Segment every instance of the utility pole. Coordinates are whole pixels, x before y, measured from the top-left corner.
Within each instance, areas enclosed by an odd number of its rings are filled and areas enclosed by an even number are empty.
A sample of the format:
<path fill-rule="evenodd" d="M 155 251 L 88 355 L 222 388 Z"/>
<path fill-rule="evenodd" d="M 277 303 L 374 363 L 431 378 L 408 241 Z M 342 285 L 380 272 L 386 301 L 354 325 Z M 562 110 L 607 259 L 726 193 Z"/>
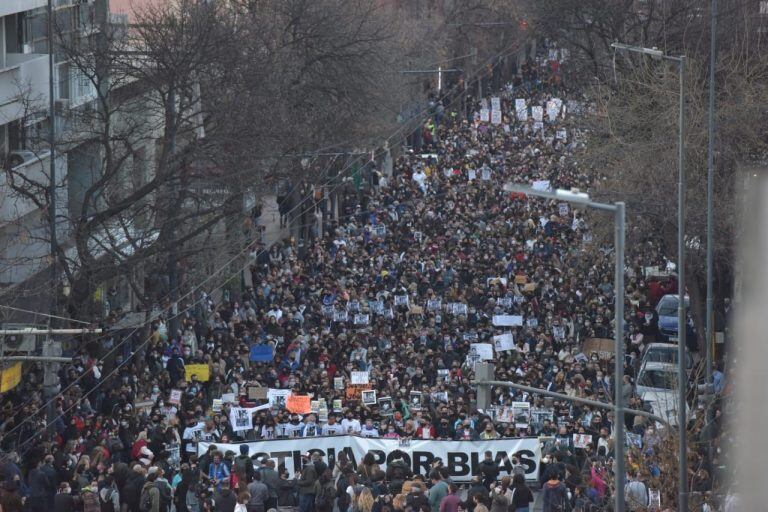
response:
<path fill-rule="evenodd" d="M 49 318 L 49 325 L 52 330 L 55 326 L 55 318 L 57 314 L 58 286 L 57 256 L 58 248 L 56 218 L 56 197 L 57 193 L 56 180 L 56 152 L 55 148 L 56 124 L 54 75 L 55 65 L 55 51 L 53 5 L 53 0 L 47 0 L 47 11 L 49 88 L 49 147 L 50 151 L 49 214 L 50 247 L 51 265 L 50 271 L 51 275 Z M 44 367 L 43 387 L 44 393 L 44 398 L 48 403 L 46 412 L 49 429 L 49 433 L 52 433 L 51 424 L 55 416 L 55 409 L 52 399 L 55 395 L 59 386 L 58 371 L 58 364 L 46 363 Z M 61 344 L 49 335 L 45 340 L 42 349 L 44 356 L 57 356 L 61 354 Z"/>
<path fill-rule="evenodd" d="M 707 221 L 706 276 L 706 306 L 705 310 L 706 322 L 705 336 L 706 372 L 706 381 L 708 387 L 713 385 L 712 377 L 713 351 L 712 342 L 714 333 L 713 316 L 713 252 L 714 244 L 713 221 L 713 192 L 714 170 L 715 118 L 715 75 L 716 53 L 717 0 L 711 0 L 710 17 L 710 59 L 709 84 L 708 135 L 707 170 L 707 195 L 706 199 Z M 706 417 L 709 424 L 713 419 L 713 413 L 710 399 L 706 409 Z M 714 455 L 712 442 L 707 442 L 708 458 L 711 464 Z M 708 427 L 707 432 L 711 432 Z"/>

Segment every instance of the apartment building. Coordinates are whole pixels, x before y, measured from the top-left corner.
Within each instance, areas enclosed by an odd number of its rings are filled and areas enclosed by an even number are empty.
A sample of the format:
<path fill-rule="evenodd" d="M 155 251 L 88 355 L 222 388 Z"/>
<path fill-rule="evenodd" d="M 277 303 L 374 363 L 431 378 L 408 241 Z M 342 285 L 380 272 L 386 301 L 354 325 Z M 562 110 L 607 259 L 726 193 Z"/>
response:
<path fill-rule="evenodd" d="M 55 155 L 58 241 L 65 248 L 71 245 L 70 220 L 82 209 L 84 192 L 98 179 L 102 159 L 99 144 L 71 142 L 78 137 L 68 136 L 76 129 L 72 113 L 95 108 L 96 91 L 92 82 L 78 67 L 68 60 L 57 44 L 91 36 L 101 29 L 97 21 L 97 9 L 110 9 L 109 0 L 1 0 L 0 5 L 0 163 L 6 171 L 0 174 L 0 291 L 27 288 L 30 281 L 45 282 L 38 278 L 50 265 L 49 227 L 46 212 L 40 211 L 39 204 L 12 189 L 9 180 L 27 178 L 36 183 L 50 184 L 51 155 L 49 139 L 50 123 L 50 87 L 52 81 L 56 119 L 56 146 Z M 125 166 L 137 176 L 126 176 L 126 180 L 137 179 L 151 171 L 151 160 L 155 149 L 150 142 L 146 148 L 138 148 L 136 153 L 144 157 L 133 159 Z M 49 72 L 48 1 L 53 3 L 56 48 L 52 77 Z M 130 10 L 124 1 L 110 0 L 116 3 L 114 13 L 106 18 L 109 23 L 128 24 Z M 105 232 L 104 237 L 119 243 L 120 233 Z"/>

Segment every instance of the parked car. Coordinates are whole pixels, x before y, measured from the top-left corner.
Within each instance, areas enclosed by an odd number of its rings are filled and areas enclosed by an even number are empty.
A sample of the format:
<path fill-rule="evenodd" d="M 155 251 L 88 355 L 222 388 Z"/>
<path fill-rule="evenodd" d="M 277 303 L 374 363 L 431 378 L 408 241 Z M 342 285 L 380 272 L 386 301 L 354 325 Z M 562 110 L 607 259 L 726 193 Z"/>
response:
<path fill-rule="evenodd" d="M 678 381 L 678 367 L 677 363 L 645 361 L 641 368 L 636 381 L 636 392 L 643 402 L 645 408 L 657 416 L 663 418 L 673 427 L 677 425 Z M 688 404 L 685 409 L 688 410 Z"/>
<path fill-rule="evenodd" d="M 646 362 L 651 362 L 668 363 L 676 365 L 678 361 L 678 345 L 669 343 L 651 343 L 646 347 L 640 367 L 642 368 Z M 686 350 L 686 369 L 690 372 L 693 366 L 693 361 L 689 352 Z"/>
<path fill-rule="evenodd" d="M 668 294 L 663 296 L 656 306 L 656 310 L 658 317 L 658 323 L 659 331 L 671 341 L 677 341 L 678 335 L 678 314 L 679 296 L 676 294 Z M 686 316 L 688 317 L 690 306 L 690 298 L 685 296 Z"/>

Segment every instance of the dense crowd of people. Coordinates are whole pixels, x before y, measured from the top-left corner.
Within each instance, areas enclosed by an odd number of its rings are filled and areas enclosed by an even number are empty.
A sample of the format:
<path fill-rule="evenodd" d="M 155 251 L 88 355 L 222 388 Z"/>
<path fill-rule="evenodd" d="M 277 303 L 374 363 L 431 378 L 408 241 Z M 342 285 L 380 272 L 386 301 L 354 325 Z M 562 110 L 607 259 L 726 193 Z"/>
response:
<path fill-rule="evenodd" d="M 678 462 L 663 427 L 631 413 L 622 418 L 631 434 L 626 475 L 613 475 L 615 417 L 612 411 L 501 388 L 493 389 L 492 407 L 478 409 L 473 379 L 475 363 L 486 357 L 476 345 L 491 344 L 497 378 L 608 403 L 618 384 L 630 408 L 644 409 L 633 387 L 645 346 L 660 335 L 654 311 L 660 285 L 645 276 L 645 267 L 667 266 L 662 247 L 652 239 L 629 249 L 627 260 L 624 375 L 617 379 L 609 356 L 583 351 L 585 339 L 614 336 L 613 246 L 589 224 L 599 221 L 576 207 L 503 191 L 506 182 L 588 191 L 594 175 L 579 163 L 578 113 L 590 105 L 566 89 L 547 60 L 525 64 L 516 80 L 498 94 L 504 115 L 496 124 L 485 118 L 491 99 L 464 103 L 443 98 L 420 134 L 420 146 L 398 157 L 391 176 L 383 175 L 368 191 L 356 193 L 333 227 L 303 248 L 287 239 L 258 253 L 251 268 L 253 285 L 231 300 L 216 303 L 207 295 L 186 309 L 179 332 L 171 332 L 163 316 L 153 322 L 149 340 L 105 359 L 98 352 L 83 350 L 60 373 L 62 393 L 46 411 L 39 366 L 26 371 L 21 385 L 3 397 L 2 450 L 2 512 L 32 511 L 135 512 L 265 512 L 276 507 L 297 507 L 302 511 L 527 511 L 534 501 L 529 485 L 540 490 L 545 510 L 606 510 L 619 486 L 624 487 L 631 510 L 642 510 L 657 490 L 662 507 L 677 491 L 663 483 Z M 509 477 L 492 457 L 479 463 L 467 488 L 461 489 L 438 460 L 428 474 L 414 474 L 407 465 L 392 463 L 384 469 L 364 457 L 356 466 L 342 454 L 334 462 L 308 452 L 295 478 L 271 459 L 254 460 L 245 443 L 240 453 L 217 451 L 215 443 L 351 434 L 369 437 L 468 440 L 538 436 L 543 445 L 539 482 L 526 481 L 514 454 Z M 691 421 L 690 486 L 715 511 L 717 499 L 709 493 L 720 485 L 727 462 L 721 454 L 723 412 L 717 403 L 714 423 L 700 413 Z M 253 429 L 235 432 L 229 414 L 231 407 L 263 404 L 266 398 L 248 395 L 253 387 L 284 389 L 325 401 L 326 409 L 298 415 L 277 406 L 253 412 Z M 367 372 L 367 389 L 376 390 L 376 402 L 362 403 L 359 386 L 351 386 L 352 372 Z M 206 365 L 208 375 L 186 378 L 189 365 Z M 529 403 L 522 419 L 508 414 L 521 402 Z M 499 316 L 522 318 L 507 326 L 496 325 Z M 718 372 L 720 391 L 727 391 L 729 376 Z M 200 440 L 215 444 L 209 452 L 197 453 Z M 708 460 L 706 439 L 715 444 L 715 460 Z M 544 106 L 543 118 L 534 120 L 533 106 Z M 552 117 L 545 108 L 554 99 L 559 106 Z M 515 99 L 526 100 L 524 117 Z M 251 359 L 254 345 L 261 357 Z"/>

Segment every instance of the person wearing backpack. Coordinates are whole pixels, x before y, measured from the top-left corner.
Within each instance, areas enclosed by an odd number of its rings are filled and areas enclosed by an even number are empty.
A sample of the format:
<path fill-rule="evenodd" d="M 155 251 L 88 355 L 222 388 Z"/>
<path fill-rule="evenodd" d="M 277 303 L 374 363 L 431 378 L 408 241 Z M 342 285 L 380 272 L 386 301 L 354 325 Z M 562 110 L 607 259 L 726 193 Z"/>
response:
<path fill-rule="evenodd" d="M 155 483 L 160 495 L 160 512 L 170 512 L 170 508 L 172 503 L 172 489 L 170 484 L 165 477 L 165 474 L 163 469 L 159 467 L 151 467 L 148 472 L 155 472 L 157 475 Z"/>
<path fill-rule="evenodd" d="M 233 473 L 237 472 L 242 475 L 244 475 L 246 484 L 253 480 L 254 468 L 253 460 L 249 456 L 249 446 L 246 444 L 241 444 L 239 449 L 241 454 L 234 458 Z"/>
<path fill-rule="evenodd" d="M 567 487 L 560 480 L 559 472 L 554 468 L 549 473 L 549 480 L 542 486 L 543 500 L 543 512 L 567 512 L 571 510 L 570 504 L 568 496 Z"/>
<path fill-rule="evenodd" d="M 100 512 L 120 512 L 120 496 L 116 484 L 112 475 L 107 475 L 107 476 L 99 492 L 99 496 Z"/>
<path fill-rule="evenodd" d="M 326 469 L 317 481 L 315 493 L 315 512 L 331 512 L 334 507 L 334 502 L 336 494 L 336 487 L 333 482 L 332 476 L 332 472 L 330 469 Z"/>
<path fill-rule="evenodd" d="M 83 512 L 100 512 L 100 504 L 98 494 L 97 492 L 98 486 L 97 482 L 92 482 L 91 484 L 87 485 L 81 489 L 80 497 L 82 501 L 82 506 Z"/>
<path fill-rule="evenodd" d="M 140 495 L 139 508 L 140 512 L 160 512 L 160 492 L 156 485 L 157 473 L 156 472 L 148 474 Z"/>

